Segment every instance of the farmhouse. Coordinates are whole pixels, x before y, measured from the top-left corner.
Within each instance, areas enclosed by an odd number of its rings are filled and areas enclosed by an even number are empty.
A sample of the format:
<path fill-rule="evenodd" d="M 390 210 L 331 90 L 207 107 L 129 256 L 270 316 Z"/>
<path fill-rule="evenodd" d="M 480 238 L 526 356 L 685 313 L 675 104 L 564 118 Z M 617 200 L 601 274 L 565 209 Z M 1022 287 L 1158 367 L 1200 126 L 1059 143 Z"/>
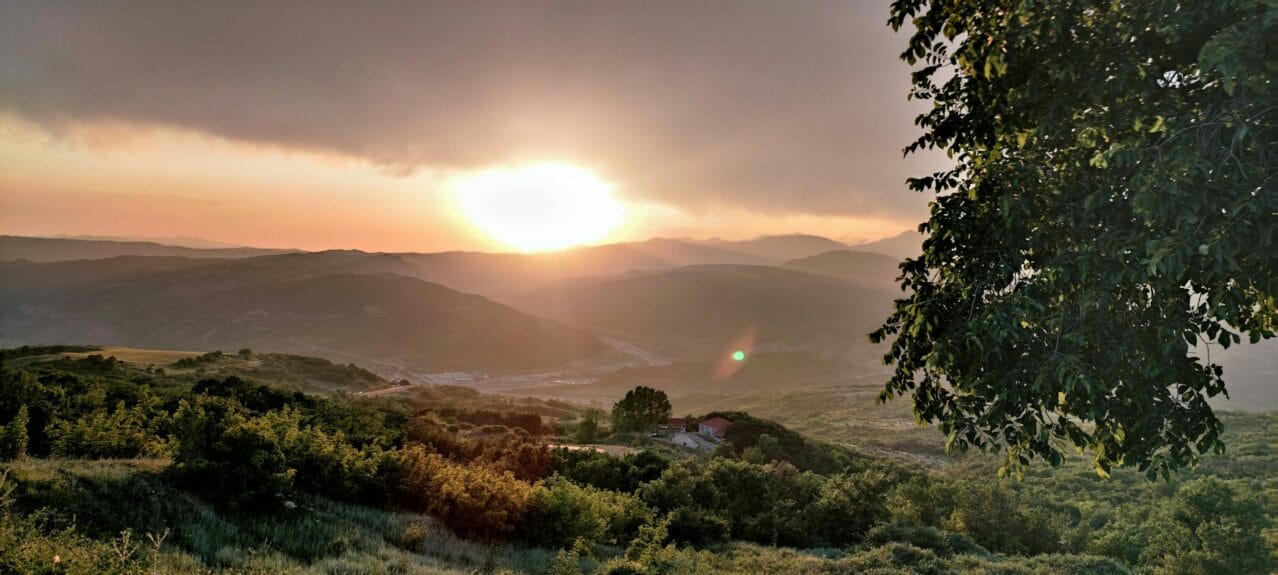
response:
<path fill-rule="evenodd" d="M 671 418 L 659 427 L 663 431 L 677 432 L 686 430 L 687 425 L 687 418 Z"/>
<path fill-rule="evenodd" d="M 698 431 L 700 434 L 718 439 L 723 439 L 728 428 L 732 422 L 720 417 L 715 417 L 699 422 Z"/>

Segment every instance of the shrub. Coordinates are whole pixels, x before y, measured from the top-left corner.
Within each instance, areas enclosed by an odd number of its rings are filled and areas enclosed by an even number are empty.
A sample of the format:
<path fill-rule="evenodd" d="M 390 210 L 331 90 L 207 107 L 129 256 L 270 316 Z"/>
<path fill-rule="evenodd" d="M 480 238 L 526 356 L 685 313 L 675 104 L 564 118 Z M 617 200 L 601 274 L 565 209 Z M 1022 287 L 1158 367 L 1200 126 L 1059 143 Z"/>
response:
<path fill-rule="evenodd" d="M 52 444 L 52 453 L 55 457 L 100 459 L 107 458 L 132 458 L 144 456 L 153 457 L 166 455 L 167 447 L 151 428 L 149 419 L 141 406 L 127 407 L 120 401 L 112 412 L 97 411 L 72 421 L 62 420 L 56 421 L 49 433 Z"/>
<path fill-rule="evenodd" d="M 621 557 L 604 562 L 594 574 L 599 575 L 647 575 L 647 571 L 644 571 L 643 566 L 633 561 L 628 561 Z"/>
<path fill-rule="evenodd" d="M 174 417 L 180 433 L 170 471 L 181 485 L 213 503 L 235 508 L 263 505 L 277 494 L 287 493 L 293 485 L 295 471 L 288 467 L 285 454 L 275 431 L 268 420 L 260 418 L 248 418 L 231 404 L 213 401 L 198 401 L 194 404 L 183 401 Z"/>
<path fill-rule="evenodd" d="M 29 437 L 28 429 L 29 425 L 29 413 L 27 407 L 24 403 L 18 409 L 12 420 L 0 429 L 0 461 L 9 461 L 25 457 L 28 451 Z"/>
<path fill-rule="evenodd" d="M 946 557 L 959 554 L 977 554 L 984 555 L 988 553 L 966 535 L 942 531 L 929 526 L 905 525 L 898 523 L 879 524 L 866 533 L 865 542 L 873 546 L 881 546 L 890 543 L 902 543 L 931 551 L 942 557 Z"/>
<path fill-rule="evenodd" d="M 510 473 L 498 473 L 482 467 L 468 466 L 449 461 L 438 453 L 432 453 L 420 446 L 411 446 L 402 450 L 400 462 L 401 477 L 398 488 L 401 501 L 407 506 L 431 514 L 462 536 L 486 540 L 507 538 L 525 517 L 529 500 L 533 492 L 532 486 L 517 479 Z"/>
<path fill-rule="evenodd" d="M 418 520 L 410 522 L 406 525 L 400 538 L 400 542 L 403 547 L 410 550 L 418 550 L 425 541 L 430 531 L 428 522 Z"/>
<path fill-rule="evenodd" d="M 546 575 L 582 575 L 583 572 L 580 563 L 580 558 L 575 548 L 573 549 L 563 549 L 558 552 L 546 571 Z"/>
<path fill-rule="evenodd" d="M 621 558 L 615 558 L 602 564 L 595 575 L 647 575 L 647 573 L 641 564 Z"/>
<path fill-rule="evenodd" d="M 700 546 L 719 544 L 728 542 L 731 538 L 731 523 L 722 515 L 702 509 L 690 507 L 681 507 L 670 513 L 668 529 L 670 537 L 674 540 Z"/>
<path fill-rule="evenodd" d="M 524 524 L 526 540 L 556 547 L 572 544 L 578 540 L 594 543 L 621 544 L 633 539 L 640 526 L 651 519 L 651 510 L 634 496 L 590 487 L 579 486 L 559 476 L 553 476 L 533 490 Z"/>

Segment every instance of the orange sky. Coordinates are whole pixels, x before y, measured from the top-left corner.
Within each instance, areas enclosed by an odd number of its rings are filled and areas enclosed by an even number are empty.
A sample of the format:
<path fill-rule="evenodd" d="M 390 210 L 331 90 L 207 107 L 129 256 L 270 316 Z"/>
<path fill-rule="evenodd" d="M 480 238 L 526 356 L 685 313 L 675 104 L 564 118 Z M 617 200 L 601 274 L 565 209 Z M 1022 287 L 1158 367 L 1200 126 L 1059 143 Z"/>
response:
<path fill-rule="evenodd" d="M 0 232 L 12 235 L 97 235 L 131 237 L 193 237 L 241 245 L 311 249 L 350 248 L 378 251 L 510 250 L 467 223 L 450 200 L 445 184 L 457 171 L 418 171 L 405 176 L 356 158 L 270 146 L 238 143 L 189 131 L 104 124 L 83 127 L 57 136 L 11 115 L 0 117 Z M 692 210 L 627 195 L 623 182 L 616 193 L 627 207 L 627 219 L 604 242 L 636 240 L 656 236 L 746 238 L 764 234 L 811 233 L 853 242 L 873 240 L 913 227 L 915 222 L 902 218 L 767 214 L 721 204 Z"/>
<path fill-rule="evenodd" d="M 20 235 L 98 235 L 136 237 L 195 237 L 241 245 L 405 251 L 510 250 L 461 216 L 448 186 L 469 174 L 549 162 L 583 167 L 607 183 L 626 209 L 623 224 L 600 241 L 626 241 L 658 236 L 739 239 L 765 234 L 811 233 L 851 242 L 874 240 L 914 228 L 927 214 L 927 197 L 906 191 L 904 180 L 945 166 L 938 155 L 902 159 L 900 151 L 918 133 L 911 120 L 922 104 L 908 101 L 908 68 L 897 58 L 905 40 L 885 27 L 887 5 L 823 0 L 795 4 L 761 1 L 605 3 L 591 1 L 387 4 L 383 10 L 357 10 L 337 1 L 170 5 L 163 11 L 143 1 L 71 2 L 13 4 L 0 26 L 0 233 Z"/>

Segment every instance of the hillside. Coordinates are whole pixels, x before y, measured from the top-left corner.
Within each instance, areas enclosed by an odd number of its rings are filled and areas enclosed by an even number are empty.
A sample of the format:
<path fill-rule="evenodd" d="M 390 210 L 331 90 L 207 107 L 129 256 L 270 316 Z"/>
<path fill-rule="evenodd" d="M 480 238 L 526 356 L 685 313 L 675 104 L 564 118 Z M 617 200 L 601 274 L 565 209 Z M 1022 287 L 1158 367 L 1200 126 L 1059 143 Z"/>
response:
<path fill-rule="evenodd" d="M 807 234 L 780 235 L 762 236 L 748 240 L 705 240 L 700 243 L 754 256 L 775 263 L 793 259 L 807 257 L 829 251 L 847 249 L 847 245 L 828 238 Z"/>
<path fill-rule="evenodd" d="M 389 273 L 350 273 L 348 269 L 370 272 L 401 261 L 393 257 L 326 257 L 309 254 L 265 257 L 201 265 L 195 260 L 124 260 L 122 271 L 113 261 L 0 264 L 0 275 L 17 279 L 0 287 L 0 342 L 14 345 L 64 341 L 182 350 L 239 349 L 318 355 L 343 363 L 356 360 L 385 372 L 406 369 L 436 370 L 522 368 L 557 365 L 598 352 L 602 346 L 594 336 L 552 321 L 535 318 L 479 296 L 464 294 L 436 284 Z"/>
<path fill-rule="evenodd" d="M 0 236 L 0 261 L 10 261 L 25 260 L 35 262 L 67 261 L 87 259 L 102 259 L 123 256 L 172 256 L 190 258 L 205 258 L 228 259 L 287 253 L 294 250 L 251 248 L 195 248 L 174 246 L 145 241 L 121 241 L 57 238 L 42 238 L 15 236 Z"/>
<path fill-rule="evenodd" d="M 844 250 L 834 250 L 803 258 L 794 259 L 783 263 L 781 267 L 810 273 L 835 277 L 851 281 L 860 281 L 872 283 L 892 284 L 899 273 L 897 259 L 875 253 Z"/>
<path fill-rule="evenodd" d="M 416 268 L 416 277 L 445 285 L 457 290 L 500 298 L 568 279 L 592 276 L 606 276 L 631 272 L 669 269 L 687 265 L 713 263 L 754 264 L 770 263 L 762 258 L 717 247 L 671 239 L 653 239 L 645 241 L 578 248 L 556 252 L 524 254 L 511 253 L 454 252 L 424 254 L 408 253 L 398 255 Z"/>
<path fill-rule="evenodd" d="M 921 253 L 922 249 L 923 235 L 913 230 L 907 230 L 897 235 L 872 242 L 855 245 L 851 248 L 858 251 L 878 253 L 900 260 L 907 258 L 917 258 Z"/>
<path fill-rule="evenodd" d="M 742 346 L 771 351 L 806 350 L 831 358 L 869 358 L 875 355 L 863 335 L 876 327 L 890 307 L 893 295 L 889 287 L 871 287 L 804 272 L 762 266 L 708 265 L 684 267 L 668 271 L 566 282 L 511 298 L 511 303 L 522 310 L 584 326 L 623 333 L 654 343 L 679 356 L 703 360 Z"/>

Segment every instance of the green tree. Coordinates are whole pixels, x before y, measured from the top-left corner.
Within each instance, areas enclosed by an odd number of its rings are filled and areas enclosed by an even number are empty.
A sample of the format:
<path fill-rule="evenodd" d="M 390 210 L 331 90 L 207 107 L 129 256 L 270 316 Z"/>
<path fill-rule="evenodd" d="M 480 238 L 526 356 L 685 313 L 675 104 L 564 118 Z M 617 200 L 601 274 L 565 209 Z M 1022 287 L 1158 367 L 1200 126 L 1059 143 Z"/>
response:
<path fill-rule="evenodd" d="M 10 461 L 20 459 L 26 456 L 28 451 L 29 436 L 28 434 L 29 418 L 27 406 L 23 403 L 18 409 L 14 417 L 0 432 L 0 461 Z"/>
<path fill-rule="evenodd" d="M 1172 500 L 1143 531 L 1148 532 L 1148 542 L 1141 554 L 1141 562 L 1154 567 L 1156 573 L 1199 573 L 1203 574 L 1272 573 L 1275 565 L 1261 534 L 1271 521 L 1266 516 L 1263 496 L 1253 491 L 1237 489 L 1233 484 L 1207 477 L 1188 483 L 1179 489 Z"/>
<path fill-rule="evenodd" d="M 966 2 L 895 1 L 890 24 L 915 28 L 902 59 L 915 66 L 911 96 L 933 104 L 917 121 L 925 133 L 905 150 L 942 149 L 956 162 L 953 168 L 908 181 L 913 190 L 935 192 L 921 257 L 902 263 L 903 298 L 872 340 L 894 339 L 885 360 L 897 366 L 880 399 L 912 393 L 918 417 L 939 424 L 953 448 L 1001 449 L 1011 470 L 1040 456 L 1057 465 L 1070 444 L 1091 450 L 1098 474 L 1107 475 L 1112 464 L 1137 464 L 1151 478 L 1196 461 L 1198 454 L 1222 449 L 1221 426 L 1206 400 L 1225 391 L 1222 369 L 1210 362 L 1210 344 L 1223 346 L 1273 337 L 1278 321 L 1278 188 L 1274 178 L 1278 124 L 1275 118 L 1278 5 L 1270 1 L 1090 0 L 1056 3 L 985 0 Z"/>
<path fill-rule="evenodd" d="M 71 420 L 58 420 L 54 422 L 49 434 L 52 441 L 52 455 L 56 457 L 101 459 L 106 458 L 130 458 L 144 456 L 156 457 L 166 455 L 166 447 L 162 439 L 155 434 L 144 407 L 139 404 L 128 408 L 121 400 L 111 412 L 104 408 Z"/>
<path fill-rule="evenodd" d="M 574 440 L 580 443 L 593 443 L 599 440 L 599 420 L 601 411 L 596 409 L 587 409 L 582 415 L 580 420 L 577 424 L 574 433 Z"/>
<path fill-rule="evenodd" d="M 671 405 L 665 392 L 643 386 L 639 386 L 627 392 L 623 399 L 614 404 L 612 411 L 613 427 L 619 431 L 642 431 L 653 427 L 669 419 L 672 412 Z"/>

